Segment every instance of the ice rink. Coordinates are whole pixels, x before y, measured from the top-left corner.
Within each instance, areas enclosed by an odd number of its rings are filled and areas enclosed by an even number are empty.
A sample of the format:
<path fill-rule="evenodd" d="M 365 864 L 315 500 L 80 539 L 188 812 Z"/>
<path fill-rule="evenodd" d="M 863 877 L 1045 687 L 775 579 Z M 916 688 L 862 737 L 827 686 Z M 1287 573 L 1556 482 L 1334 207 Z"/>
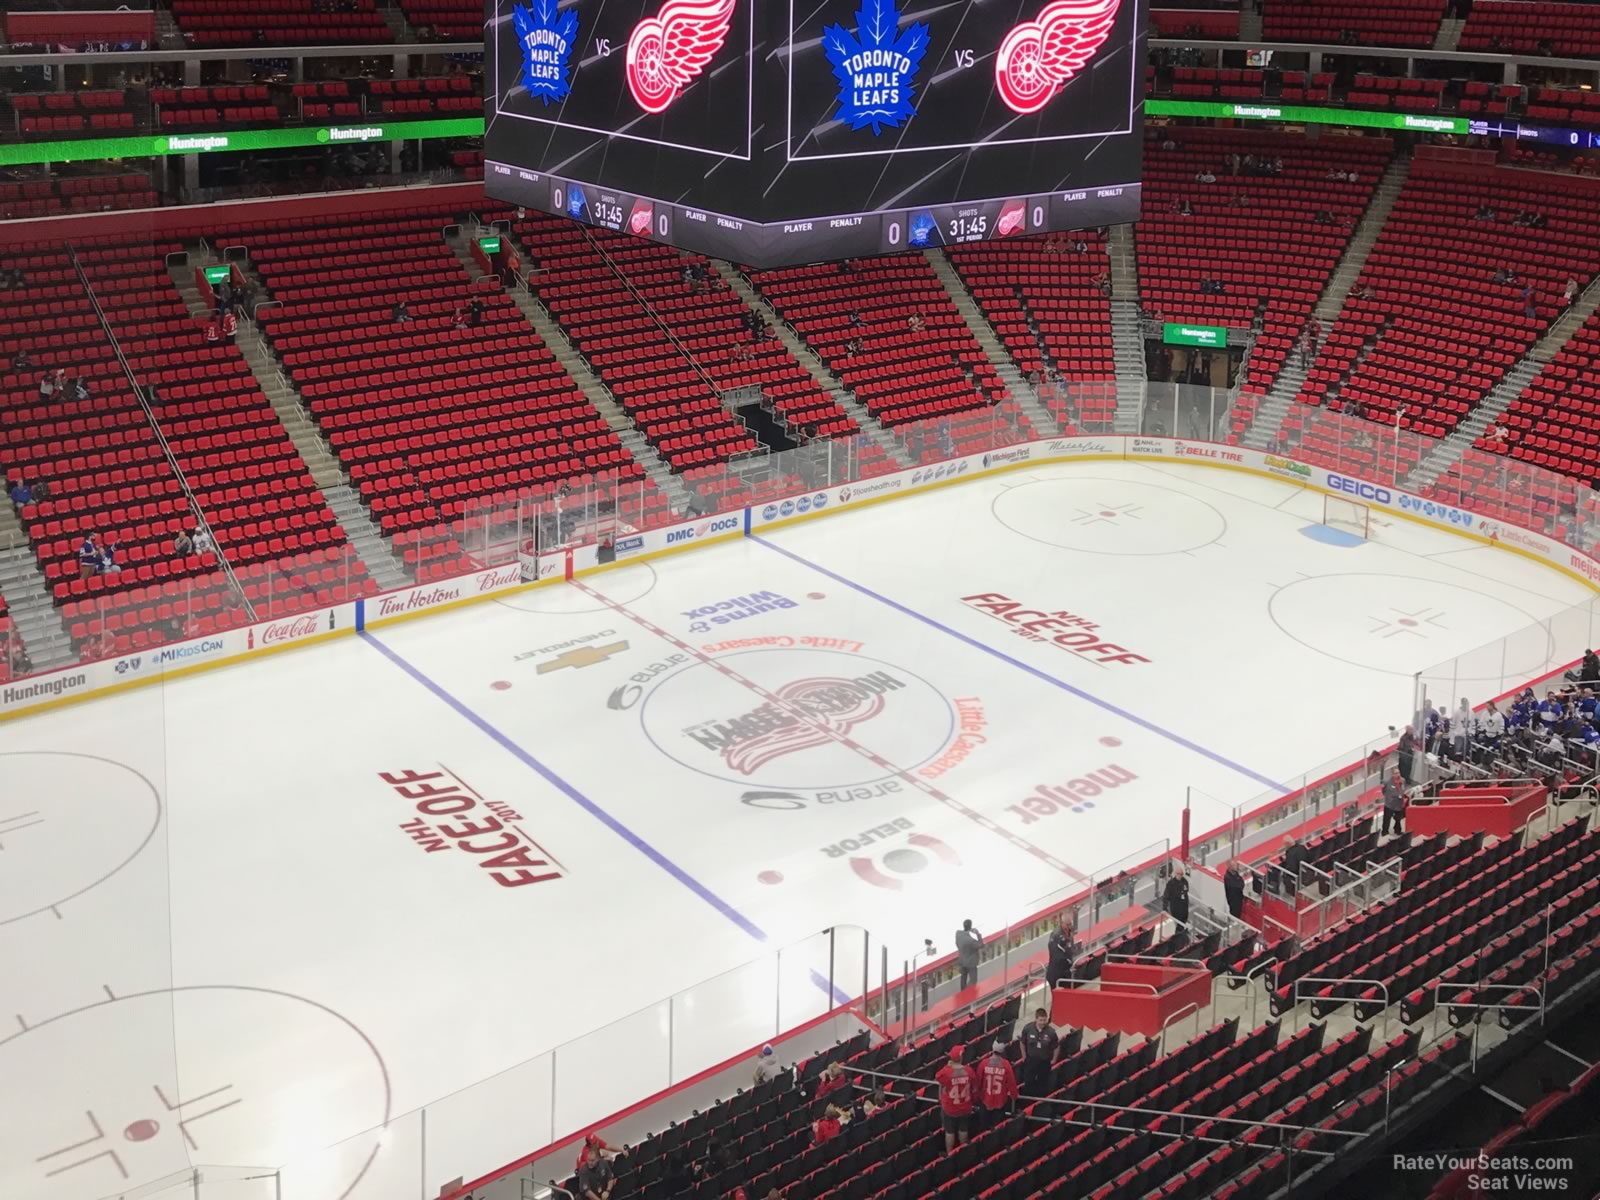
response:
<path fill-rule="evenodd" d="M 722 972 L 735 972 L 673 1015 L 674 1066 L 706 1048 L 757 1043 L 775 1021 L 770 972 L 733 969 L 833 925 L 859 927 L 909 955 L 928 936 L 944 951 L 962 918 L 997 927 L 1107 865 L 1172 838 L 1191 788 L 1200 829 L 1407 720 L 1414 671 L 1526 627 L 1590 596 L 1578 582 L 1511 553 L 1396 519 L 1356 546 L 1319 538 L 1322 495 L 1251 475 L 1191 466 L 1110 462 L 1032 468 L 556 585 L 0 726 L 0 1196 L 10 1200 L 97 1200 L 196 1165 L 285 1165 L 285 1200 L 417 1196 L 418 1130 L 401 1116 L 429 1104 L 427 1186 L 489 1171 L 545 1130 L 600 1116 L 652 1089 L 658 1011 L 628 1015 Z M 778 1019 L 793 1025 L 828 1005 L 827 965 L 812 942 L 779 967 Z M 1573 655 L 1534 629 L 1507 645 L 1507 671 L 1529 679 Z M 454 1102 L 437 1099 L 620 1020 L 556 1067 L 534 1065 Z M 273 1192 L 218 1171 L 208 1196 L 263 1200 Z"/>

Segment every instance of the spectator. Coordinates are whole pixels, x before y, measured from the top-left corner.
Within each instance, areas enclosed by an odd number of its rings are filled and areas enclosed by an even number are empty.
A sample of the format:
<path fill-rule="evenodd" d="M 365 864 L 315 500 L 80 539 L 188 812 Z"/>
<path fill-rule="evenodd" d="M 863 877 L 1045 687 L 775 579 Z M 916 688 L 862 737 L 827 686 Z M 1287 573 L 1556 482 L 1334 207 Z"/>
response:
<path fill-rule="evenodd" d="M 1407 725 L 1399 737 L 1397 747 L 1397 765 L 1399 774 L 1405 783 L 1414 782 L 1415 733 L 1411 725 Z"/>
<path fill-rule="evenodd" d="M 1387 775 L 1382 786 L 1382 801 L 1383 815 L 1380 836 L 1385 837 L 1389 836 L 1392 824 L 1393 832 L 1398 835 L 1403 832 L 1404 793 L 1398 773 Z"/>
<path fill-rule="evenodd" d="M 216 552 L 216 544 L 210 531 L 201 523 L 197 522 L 193 534 L 194 554 L 201 555 Z"/>
<path fill-rule="evenodd" d="M 1587 683 L 1600 682 L 1600 653 L 1591 648 L 1586 650 L 1583 656 L 1579 673 L 1579 681 Z"/>
<path fill-rule="evenodd" d="M 912 333 L 920 333 L 925 329 L 926 321 L 920 310 L 912 313 L 908 319 L 908 327 Z"/>
<path fill-rule="evenodd" d="M 180 528 L 173 541 L 173 554 L 180 559 L 186 558 L 194 552 L 194 540 L 190 534 Z"/>
<path fill-rule="evenodd" d="M 1188 922 L 1189 910 L 1189 885 L 1183 864 L 1180 860 L 1173 864 L 1172 872 L 1165 886 L 1163 900 L 1165 911 L 1177 921 L 1186 926 Z"/>
<path fill-rule="evenodd" d="M 756 1058 L 754 1073 L 754 1083 L 758 1085 L 775 1079 L 781 1072 L 772 1044 L 765 1044 Z"/>
<path fill-rule="evenodd" d="M 158 386 L 154 383 L 151 383 L 146 386 L 146 399 L 149 406 L 154 407 L 160 403 L 161 398 Z"/>
<path fill-rule="evenodd" d="M 58 387 L 54 372 L 45 372 L 40 375 L 38 386 L 38 394 L 41 401 L 47 402 L 54 398 Z"/>
<path fill-rule="evenodd" d="M 1229 914 L 1236 919 L 1242 919 L 1245 894 L 1245 882 L 1241 867 L 1237 860 L 1232 860 L 1228 864 L 1223 877 L 1224 891 Z"/>
<path fill-rule="evenodd" d="M 607 1154 L 602 1151 L 585 1157 L 578 1171 L 579 1192 L 585 1200 L 610 1200 L 616 1181 L 614 1170 Z"/>
<path fill-rule="evenodd" d="M 1049 1023 L 1046 1010 L 1040 1007 L 1035 1013 L 1034 1020 L 1023 1028 L 1021 1039 L 1024 1053 L 1023 1068 L 1023 1082 L 1031 1095 L 1042 1095 L 1046 1093 L 1050 1074 L 1059 1043 L 1059 1037 L 1053 1026 Z"/>
<path fill-rule="evenodd" d="M 841 1092 L 849 1092 L 850 1080 L 841 1061 L 834 1061 L 827 1066 L 819 1077 L 814 1099 L 821 1100 Z"/>
<path fill-rule="evenodd" d="M 979 960 L 979 956 L 983 943 L 982 935 L 974 928 L 972 920 L 964 920 L 963 928 L 955 933 L 955 939 L 959 968 L 959 988 L 963 990 L 975 984 Z"/>
<path fill-rule="evenodd" d="M 953 1152 L 957 1144 L 966 1144 L 970 1135 L 970 1120 L 973 1109 L 974 1087 L 973 1072 L 962 1062 L 964 1048 L 958 1045 L 951 1049 L 948 1062 L 936 1074 L 935 1078 L 938 1085 L 947 1153 Z"/>
<path fill-rule="evenodd" d="M 1569 276 L 1565 283 L 1563 291 L 1563 308 L 1570 308 L 1577 296 L 1579 289 L 1579 285 L 1576 279 Z"/>
<path fill-rule="evenodd" d="M 1479 722 L 1480 737 L 1491 746 L 1496 746 L 1506 731 L 1506 723 L 1504 715 L 1499 711 L 1497 704 L 1491 700 Z"/>
<path fill-rule="evenodd" d="M 1048 957 L 1046 973 L 1047 986 L 1055 988 L 1060 981 L 1071 978 L 1073 960 L 1077 952 L 1071 915 L 1062 914 L 1057 927 L 1052 933 L 1048 942 Z"/>
<path fill-rule="evenodd" d="M 1299 873 L 1305 859 L 1305 849 L 1297 836 L 1290 835 L 1282 859 L 1282 878 L 1289 894 L 1293 894 L 1298 890 Z"/>
<path fill-rule="evenodd" d="M 90 390 L 86 378 L 80 375 L 73 380 L 71 387 L 71 399 L 77 402 L 87 401 L 90 397 Z"/>
<path fill-rule="evenodd" d="M 1185 198 L 1181 200 L 1179 211 L 1181 216 L 1190 217 L 1194 215 L 1192 207 L 1189 200 Z"/>
<path fill-rule="evenodd" d="M 12 369 L 17 372 L 30 370 L 33 365 L 30 353 L 27 348 L 20 348 L 13 359 Z"/>
<path fill-rule="evenodd" d="M 237 332 L 238 320 L 235 310 L 231 307 L 221 315 L 221 332 L 224 343 L 229 346 L 234 346 Z"/>
<path fill-rule="evenodd" d="M 87 580 L 95 575 L 100 561 L 100 549 L 97 543 L 95 534 L 91 531 L 85 537 L 78 550 L 78 561 L 80 569 L 80 578 Z"/>
<path fill-rule="evenodd" d="M 222 336 L 222 330 L 220 316 L 215 316 L 205 324 L 205 337 L 208 344 L 213 346 L 220 343 Z"/>
<path fill-rule="evenodd" d="M 1525 284 L 1521 290 L 1520 297 L 1523 303 L 1524 316 L 1531 321 L 1536 317 L 1536 309 L 1533 291 L 1531 284 Z"/>
<path fill-rule="evenodd" d="M 861 1105 L 863 1113 L 869 1119 L 887 1108 L 890 1102 L 885 1085 L 880 1081 L 875 1084 L 871 1093 L 863 1100 Z"/>
<path fill-rule="evenodd" d="M 841 1134 L 843 1123 L 843 1114 L 837 1106 L 830 1104 L 825 1107 L 823 1115 L 812 1124 L 814 1145 L 822 1145 Z"/>
<path fill-rule="evenodd" d="M 391 313 L 391 322 L 397 324 L 410 323 L 413 319 L 409 312 L 406 300 L 400 300 L 394 306 Z"/>
<path fill-rule="evenodd" d="M 121 568 L 115 559 L 119 543 L 113 542 L 108 543 L 102 542 L 100 546 L 100 554 L 98 566 L 98 575 L 111 575 L 120 573 Z"/>
<path fill-rule="evenodd" d="M 34 496 L 32 490 L 26 483 L 23 478 L 19 476 L 12 483 L 9 489 L 9 496 L 15 506 L 19 509 L 34 502 Z"/>
<path fill-rule="evenodd" d="M 467 316 L 469 327 L 478 327 L 482 322 L 484 306 L 482 299 L 474 296 L 468 306 Z"/>
<path fill-rule="evenodd" d="M 1019 1090 L 1013 1069 L 1005 1054 L 1007 1043 L 1001 1038 L 993 1043 L 991 1054 L 984 1061 L 979 1071 L 983 1121 L 986 1127 L 998 1124 L 1001 1117 L 1013 1110 L 1019 1095 Z"/>

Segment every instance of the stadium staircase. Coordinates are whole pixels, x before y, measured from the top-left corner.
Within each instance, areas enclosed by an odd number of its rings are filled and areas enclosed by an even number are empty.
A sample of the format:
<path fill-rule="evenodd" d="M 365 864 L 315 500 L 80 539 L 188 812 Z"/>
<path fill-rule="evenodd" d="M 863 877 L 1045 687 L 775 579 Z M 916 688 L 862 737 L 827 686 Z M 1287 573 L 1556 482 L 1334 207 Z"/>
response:
<path fill-rule="evenodd" d="M 961 317 L 1009 392 L 1040 434 L 1055 437 L 1063 432 L 1060 422 L 1040 401 L 1034 389 L 1029 386 L 956 269 L 942 249 L 930 248 L 924 254 Z"/>
<path fill-rule="evenodd" d="M 157 48 L 164 50 L 181 50 L 187 48 L 187 43 L 170 9 L 157 3 L 153 8 Z"/>
<path fill-rule="evenodd" d="M 373 579 L 384 589 L 398 589 L 416 581 L 400 562 L 351 487 L 347 474 L 309 417 L 297 388 L 281 369 L 254 321 L 240 321 L 235 343 L 315 481 Z M 169 263 L 168 271 L 190 314 L 203 323 L 212 315 L 193 278 L 194 264 L 217 265 L 208 249 L 192 247 L 187 263 Z M 233 259 L 232 264 L 248 281 L 260 303 L 271 302 L 270 291 L 246 259 Z"/>
<path fill-rule="evenodd" d="M 832 400 L 853 417 L 862 430 L 900 467 L 916 465 L 902 444 L 895 439 L 868 412 L 850 391 L 842 387 L 815 352 L 800 338 L 791 325 L 778 315 L 767 300 L 752 286 L 748 278 L 727 260 L 711 259 L 710 264 L 745 304 L 765 319 L 794 358 L 801 363 Z"/>
<path fill-rule="evenodd" d="M 1111 226 L 1109 253 L 1112 285 L 1111 320 L 1117 379 L 1117 405 L 1114 429 L 1119 433 L 1139 433 L 1143 386 L 1147 378 L 1142 320 L 1139 311 L 1137 257 L 1132 226 L 1124 224 Z"/>
<path fill-rule="evenodd" d="M 53 603 L 51 592 L 39 565 L 39 561 L 16 517 L 11 505 L 6 502 L 0 527 L 0 563 L 0 593 L 15 630 L 33 662 L 35 670 L 42 671 L 65 666 L 77 660 L 59 610 Z"/>
<path fill-rule="evenodd" d="M 394 42 L 401 46 L 415 45 L 425 40 L 409 22 L 401 6 L 394 0 L 379 0 L 378 12 L 392 33 Z"/>
<path fill-rule="evenodd" d="M 1407 478 L 1407 489 L 1417 492 L 1436 483 L 1505 412 L 1600 307 L 1600 277 L 1596 278 L 1566 312 L 1552 324 L 1526 357 L 1519 361 L 1490 391 L 1487 398 L 1466 416 L 1449 435 L 1438 441 Z"/>
<path fill-rule="evenodd" d="M 1262 40 L 1262 11 L 1253 0 L 1241 0 L 1238 27 L 1238 39 L 1242 44 L 1251 45 L 1258 43 Z"/>
<path fill-rule="evenodd" d="M 1434 39 L 1433 50 L 1443 52 L 1453 52 L 1458 49 L 1462 31 L 1465 25 L 1465 18 L 1453 18 L 1448 16 L 1442 19 Z"/>
<path fill-rule="evenodd" d="M 617 435 L 622 445 L 643 468 L 647 476 L 666 496 L 675 511 L 682 512 L 692 505 L 695 498 L 678 475 L 671 471 L 668 464 L 617 403 L 613 395 L 543 304 L 528 287 L 519 286 L 507 292 L 512 301 L 559 363 L 577 384 L 589 402 Z M 501 222 L 495 226 L 524 264 L 535 261 L 522 241 L 512 232 L 508 223 Z M 452 248 L 469 268 L 475 268 L 466 238 L 452 242 Z"/>
<path fill-rule="evenodd" d="M 1346 297 L 1358 279 L 1409 175 L 1411 156 L 1402 154 L 1391 159 L 1361 220 L 1354 231 L 1336 269 L 1330 277 L 1313 311 L 1313 315 L 1325 335 L 1339 316 Z M 1298 352 L 1291 352 L 1266 396 L 1257 407 L 1254 422 L 1244 436 L 1244 444 L 1256 449 L 1268 449 L 1277 446 L 1285 418 L 1305 382 L 1308 373 L 1301 367 Z"/>

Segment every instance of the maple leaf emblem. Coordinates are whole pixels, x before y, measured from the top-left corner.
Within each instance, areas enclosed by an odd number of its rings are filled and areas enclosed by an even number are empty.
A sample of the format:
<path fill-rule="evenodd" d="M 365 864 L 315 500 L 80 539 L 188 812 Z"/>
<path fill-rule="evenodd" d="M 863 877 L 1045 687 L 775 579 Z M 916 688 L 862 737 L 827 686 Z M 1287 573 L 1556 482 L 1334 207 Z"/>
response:
<path fill-rule="evenodd" d="M 822 45 L 840 85 L 839 119 L 856 131 L 871 126 L 874 135 L 881 134 L 883 127 L 898 128 L 916 113 L 912 103 L 913 81 L 929 45 L 929 27 L 917 21 L 900 30 L 900 14 L 893 0 L 861 0 L 854 34 L 837 23 L 824 28 Z"/>
<path fill-rule="evenodd" d="M 563 100 L 569 94 L 568 67 L 578 28 L 578 17 L 575 9 L 560 10 L 557 0 L 532 0 L 531 6 L 514 5 L 512 12 L 514 26 L 523 57 L 523 80 L 529 95 L 541 98 L 546 105 Z"/>

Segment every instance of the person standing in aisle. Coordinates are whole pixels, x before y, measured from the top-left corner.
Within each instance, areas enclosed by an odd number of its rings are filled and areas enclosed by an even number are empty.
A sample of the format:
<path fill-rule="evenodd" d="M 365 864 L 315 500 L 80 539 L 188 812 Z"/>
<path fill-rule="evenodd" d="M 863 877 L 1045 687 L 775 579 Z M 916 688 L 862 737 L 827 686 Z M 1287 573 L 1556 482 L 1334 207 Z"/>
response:
<path fill-rule="evenodd" d="M 1057 928 L 1052 932 L 1048 944 L 1048 958 L 1046 974 L 1047 985 L 1053 989 L 1063 980 L 1070 979 L 1072 972 L 1072 964 L 1077 948 L 1074 936 L 1073 920 L 1070 914 L 1063 913 Z"/>
<path fill-rule="evenodd" d="M 1175 861 L 1164 891 L 1164 906 L 1166 913 L 1187 927 L 1189 912 L 1189 885 L 1183 864 Z"/>
<path fill-rule="evenodd" d="M 1020 1093 L 1012 1066 L 1005 1055 L 1007 1043 L 998 1038 L 993 1044 L 991 1053 L 980 1067 L 980 1088 L 984 1128 L 989 1128 L 999 1124 L 1002 1117 L 1012 1111 Z"/>
<path fill-rule="evenodd" d="M 958 1045 L 950 1050 L 949 1061 L 934 1077 L 938 1086 L 947 1153 L 953 1152 L 957 1144 L 965 1144 L 969 1138 L 974 1096 L 973 1072 L 962 1061 L 965 1049 Z"/>
<path fill-rule="evenodd" d="M 1396 835 L 1403 833 L 1404 801 L 1404 791 L 1397 773 L 1386 778 L 1383 785 L 1382 794 L 1383 820 L 1380 836 L 1389 837 L 1392 822 L 1393 831 Z"/>
<path fill-rule="evenodd" d="M 983 938 L 975 929 L 972 920 L 964 920 L 963 928 L 954 935 L 960 973 L 959 987 L 962 991 L 975 984 Z"/>
<path fill-rule="evenodd" d="M 1245 882 L 1241 867 L 1237 860 L 1233 860 L 1228 863 L 1223 879 L 1226 902 L 1230 915 L 1236 919 L 1242 919 L 1245 894 Z"/>
<path fill-rule="evenodd" d="M 1023 1083 L 1031 1096 L 1041 1096 L 1045 1094 L 1055 1057 L 1059 1044 L 1059 1037 L 1053 1026 L 1049 1023 L 1046 1010 L 1038 1008 L 1033 1021 L 1024 1027 L 1021 1038 L 1024 1052 Z"/>

